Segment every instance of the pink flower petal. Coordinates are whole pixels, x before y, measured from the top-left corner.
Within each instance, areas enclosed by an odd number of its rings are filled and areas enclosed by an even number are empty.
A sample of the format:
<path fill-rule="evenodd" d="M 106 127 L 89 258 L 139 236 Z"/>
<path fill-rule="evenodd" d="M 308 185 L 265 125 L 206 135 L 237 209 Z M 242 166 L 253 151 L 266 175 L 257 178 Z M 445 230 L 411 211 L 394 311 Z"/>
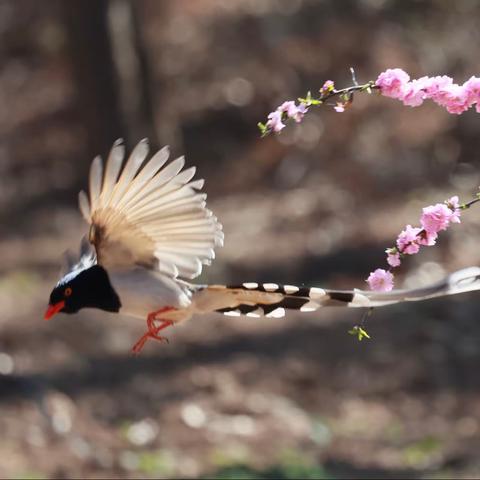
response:
<path fill-rule="evenodd" d="M 324 94 L 328 93 L 334 89 L 334 82 L 331 80 L 327 80 L 321 88 L 320 91 L 323 95 Z"/>
<path fill-rule="evenodd" d="M 449 226 L 452 215 L 452 210 L 450 210 L 446 204 L 436 204 L 436 205 L 423 208 L 423 213 L 421 216 L 420 221 L 423 229 L 429 233 L 437 233 L 442 230 L 446 230 Z"/>
<path fill-rule="evenodd" d="M 382 95 L 393 98 L 403 98 L 404 94 L 405 87 L 410 79 L 409 75 L 401 69 L 396 68 L 394 69 L 388 69 L 384 72 L 379 75 L 376 81 L 376 86 L 380 88 Z"/>
<path fill-rule="evenodd" d="M 424 230 L 417 238 L 417 241 L 419 245 L 430 246 L 432 246 L 436 244 L 436 240 L 438 236 L 439 235 L 435 232 L 431 233 Z"/>
<path fill-rule="evenodd" d="M 408 224 L 403 231 L 398 235 L 397 242 L 397 246 L 400 253 L 406 254 L 410 255 L 418 253 L 420 246 L 418 243 L 418 235 L 421 230 L 420 228 L 416 227 L 415 228 Z"/>
<path fill-rule="evenodd" d="M 369 285 L 370 289 L 374 291 L 385 292 L 391 291 L 393 288 L 393 274 L 383 269 L 379 268 L 372 272 L 370 274 L 366 281 Z"/>
<path fill-rule="evenodd" d="M 448 207 L 452 212 L 450 219 L 451 224 L 452 223 L 461 223 L 460 217 L 462 212 L 459 202 L 459 197 L 457 196 L 453 196 L 445 202 Z"/>
<path fill-rule="evenodd" d="M 282 121 L 282 112 L 278 111 L 274 111 L 276 112 L 271 112 L 268 116 L 268 121 L 267 119 L 266 126 L 267 128 L 272 130 L 277 133 L 279 133 L 284 127 L 285 129 L 285 125 Z"/>
<path fill-rule="evenodd" d="M 390 249 L 386 249 L 387 257 L 387 263 L 392 267 L 396 267 L 400 266 L 401 262 L 400 256 L 399 252 L 391 252 Z"/>

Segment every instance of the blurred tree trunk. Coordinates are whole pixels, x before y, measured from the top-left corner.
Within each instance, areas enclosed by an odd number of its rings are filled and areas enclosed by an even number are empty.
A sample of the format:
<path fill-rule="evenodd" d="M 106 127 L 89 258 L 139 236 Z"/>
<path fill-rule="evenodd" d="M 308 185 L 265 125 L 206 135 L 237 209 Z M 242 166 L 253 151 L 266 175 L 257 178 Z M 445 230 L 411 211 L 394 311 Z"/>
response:
<path fill-rule="evenodd" d="M 116 69 L 119 88 L 119 101 L 127 131 L 127 139 L 131 145 L 144 137 L 148 137 L 152 143 L 156 143 L 154 123 L 153 103 L 151 92 L 151 84 L 147 51 L 144 43 L 141 20 L 138 11 L 138 3 L 127 0 L 111 0 L 109 10 L 109 18 L 110 32 L 113 49 L 113 59 Z"/>
<path fill-rule="evenodd" d="M 99 153 L 106 154 L 114 140 L 124 136 L 125 132 L 120 113 L 119 104 L 117 82 L 109 34 L 108 15 L 109 2 L 105 0 L 72 0 L 61 2 L 67 33 L 68 48 L 70 52 L 78 98 L 78 107 L 81 120 L 86 132 L 86 142 L 87 158 L 78 167 L 82 170 L 86 170 L 91 159 Z"/>

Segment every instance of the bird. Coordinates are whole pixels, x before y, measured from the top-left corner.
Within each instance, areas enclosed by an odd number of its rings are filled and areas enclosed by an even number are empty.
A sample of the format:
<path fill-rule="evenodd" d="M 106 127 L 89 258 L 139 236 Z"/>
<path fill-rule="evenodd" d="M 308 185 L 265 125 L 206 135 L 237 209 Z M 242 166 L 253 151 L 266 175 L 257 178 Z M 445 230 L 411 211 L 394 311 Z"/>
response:
<path fill-rule="evenodd" d="M 289 309 L 308 313 L 327 306 L 371 308 L 409 301 L 416 301 L 480 289 L 480 267 L 471 267 L 455 272 L 438 282 L 423 288 L 385 292 L 358 290 L 338 290 L 272 283 L 245 282 L 229 285 L 207 285 L 191 283 L 215 258 L 215 248 L 223 246 L 224 232 L 216 216 L 206 207 L 206 194 L 202 192 L 204 179 L 194 179 L 196 167 L 184 168 L 186 159 L 182 156 L 169 162 L 169 147 L 163 147 L 148 160 L 149 144 L 147 139 L 142 139 L 126 159 L 124 141 L 118 140 L 113 144 L 104 167 L 101 157 L 97 156 L 92 162 L 89 174 L 89 195 L 82 190 L 79 195 L 79 208 L 89 227 L 88 232 L 81 240 L 78 255 L 66 251 L 62 276 L 51 292 L 44 318 L 48 320 L 58 313 L 73 314 L 84 308 L 93 308 L 146 320 L 146 331 L 132 347 L 133 354 L 139 354 L 148 340 L 169 341 L 161 333 L 168 327 L 197 315 L 216 312 L 231 316 L 266 317 L 282 317 Z"/>

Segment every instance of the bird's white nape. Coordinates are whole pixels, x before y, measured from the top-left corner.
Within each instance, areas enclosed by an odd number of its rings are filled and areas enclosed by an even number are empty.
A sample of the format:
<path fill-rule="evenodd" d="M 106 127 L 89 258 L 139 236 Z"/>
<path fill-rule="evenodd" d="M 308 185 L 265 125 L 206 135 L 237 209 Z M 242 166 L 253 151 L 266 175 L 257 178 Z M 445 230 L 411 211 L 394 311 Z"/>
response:
<path fill-rule="evenodd" d="M 77 255 L 67 249 L 63 256 L 63 262 L 61 270 L 61 278 L 57 284 L 62 284 L 71 280 L 82 271 L 83 271 L 95 265 L 97 260 L 94 248 L 89 242 L 85 236 L 84 236 L 81 241 L 79 252 Z"/>

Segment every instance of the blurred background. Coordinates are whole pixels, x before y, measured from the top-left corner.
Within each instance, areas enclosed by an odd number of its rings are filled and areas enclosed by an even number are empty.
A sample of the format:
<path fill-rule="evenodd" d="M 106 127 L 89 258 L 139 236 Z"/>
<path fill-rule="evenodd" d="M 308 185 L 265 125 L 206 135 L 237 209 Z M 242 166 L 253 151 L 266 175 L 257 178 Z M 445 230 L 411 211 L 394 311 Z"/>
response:
<path fill-rule="evenodd" d="M 358 342 L 346 333 L 361 317 L 360 311 L 327 310 L 280 319 L 198 317 L 169 331 L 170 345 L 149 343 L 139 358 L 130 357 L 130 346 L 144 330 L 144 322 L 93 311 L 42 321 L 49 294 L 59 275 L 61 253 L 76 246 L 85 230 L 76 206 L 78 190 L 86 187 L 88 166 L 97 153 L 105 157 L 115 138 L 123 137 L 130 148 L 143 137 L 149 137 L 153 149 L 169 143 L 175 156 L 184 155 L 206 180 L 210 206 L 225 226 L 226 241 L 213 266 L 204 271 L 200 282 L 229 283 L 267 281 L 341 288 L 365 287 L 364 279 L 373 268 L 385 266 L 384 251 L 406 223 L 417 224 L 420 208 L 457 194 L 467 201 L 480 185 L 479 142 L 480 117 L 474 110 L 457 117 L 430 103 L 414 110 L 378 95 L 356 97 L 353 107 L 341 115 L 326 107 L 312 110 L 301 125 L 291 125 L 280 135 L 260 139 L 256 124 L 280 103 L 318 89 L 329 78 L 339 87 L 351 85 L 349 66 L 355 67 L 359 81 L 371 80 L 388 67 L 402 67 L 414 76 L 449 74 L 459 83 L 480 72 L 480 5 L 477 1 L 309 0 L 73 0 L 67 1 L 1 0 L 0 9 L 0 476 L 14 478 L 104 477 L 273 478 L 471 478 L 480 475 L 480 351 L 479 294 L 375 310 L 366 327 L 373 340 Z M 478 238 L 480 216 L 476 207 L 440 239 L 438 246 L 406 261 L 397 280 L 398 287 L 426 284 L 455 269 L 479 264 Z"/>

